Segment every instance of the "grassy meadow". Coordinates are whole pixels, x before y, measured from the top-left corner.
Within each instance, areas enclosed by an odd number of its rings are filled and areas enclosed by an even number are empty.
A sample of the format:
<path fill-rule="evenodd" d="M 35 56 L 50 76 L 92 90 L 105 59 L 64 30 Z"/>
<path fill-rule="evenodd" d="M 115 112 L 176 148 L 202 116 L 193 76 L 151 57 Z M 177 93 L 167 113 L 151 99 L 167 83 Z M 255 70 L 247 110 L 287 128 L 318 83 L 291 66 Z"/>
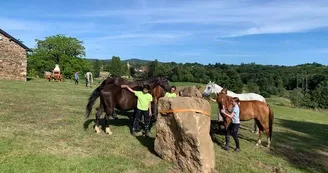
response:
<path fill-rule="evenodd" d="M 85 107 L 89 96 L 94 88 L 87 88 L 82 84 L 75 86 L 73 81 L 66 81 L 62 83 L 50 82 L 40 79 L 36 79 L 27 82 L 0 80 L 0 172 L 108 172 L 112 173 L 121 172 L 129 173 L 146 172 L 166 173 L 179 172 L 172 164 L 161 159 L 155 154 L 153 145 L 156 129 L 152 129 L 151 138 L 137 137 L 132 137 L 129 132 L 130 120 L 125 116 L 119 116 L 119 120 L 111 120 L 110 125 L 113 135 L 109 136 L 104 133 L 96 134 L 93 129 L 95 110 L 89 120 L 85 120 Z M 285 102 L 276 98 L 267 100 L 272 104 L 275 115 L 273 130 L 272 146 L 270 150 L 264 147 L 256 147 L 257 136 L 250 131 L 254 121 L 243 122 L 240 131 L 241 152 L 226 151 L 221 149 L 224 139 L 224 134 L 215 133 L 213 137 L 216 159 L 216 172 L 255 172 L 259 173 L 268 172 L 328 172 L 328 112 L 298 109 L 287 106 L 281 106 L 280 102 Z M 212 117 L 214 123 L 217 118 L 216 104 L 212 103 Z M 175 83 L 175 85 L 186 86 L 191 84 Z M 262 144 L 266 145 L 266 136 L 264 135 Z M 234 146 L 233 138 L 231 145 Z"/>

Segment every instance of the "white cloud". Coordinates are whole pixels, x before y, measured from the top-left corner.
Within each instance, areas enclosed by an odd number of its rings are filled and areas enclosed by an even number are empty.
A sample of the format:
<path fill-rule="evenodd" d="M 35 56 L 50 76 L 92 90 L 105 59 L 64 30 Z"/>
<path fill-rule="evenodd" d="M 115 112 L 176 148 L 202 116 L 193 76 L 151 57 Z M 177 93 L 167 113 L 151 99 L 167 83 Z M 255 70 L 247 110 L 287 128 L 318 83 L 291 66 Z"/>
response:
<path fill-rule="evenodd" d="M 95 17 L 113 17 L 136 23 L 143 25 L 148 24 L 154 26 L 167 26 L 172 28 L 172 30 L 189 30 L 196 33 L 201 31 L 203 28 L 197 30 L 197 26 L 201 26 L 213 28 L 218 31 L 216 36 L 221 37 L 232 37 L 257 34 L 286 33 L 297 32 L 302 32 L 328 26 L 328 1 L 276 1 L 272 2 L 244 1 L 235 1 L 228 0 L 224 1 L 176 1 L 169 4 L 152 4 L 144 5 L 143 8 L 131 8 L 116 10 L 106 10 L 89 12 L 84 16 Z"/>
<path fill-rule="evenodd" d="M 45 27 L 39 22 L 27 20 L 21 20 L 8 18 L 0 17 L 1 28 L 5 30 L 9 30 L 30 31 L 40 31 L 45 30 Z"/>

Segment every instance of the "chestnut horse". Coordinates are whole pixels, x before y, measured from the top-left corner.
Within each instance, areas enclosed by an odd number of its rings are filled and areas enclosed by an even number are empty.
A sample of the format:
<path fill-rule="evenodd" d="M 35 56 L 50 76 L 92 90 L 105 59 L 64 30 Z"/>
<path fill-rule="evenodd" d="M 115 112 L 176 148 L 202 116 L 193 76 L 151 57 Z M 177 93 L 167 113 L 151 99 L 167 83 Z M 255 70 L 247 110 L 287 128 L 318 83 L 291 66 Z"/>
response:
<path fill-rule="evenodd" d="M 256 122 L 259 128 L 259 136 L 257 146 L 261 145 L 261 135 L 262 131 L 266 132 L 268 142 L 267 147 L 270 147 L 272 134 L 272 129 L 274 116 L 273 111 L 269 105 L 265 103 L 260 101 L 253 100 L 251 101 L 240 101 L 239 108 L 240 106 L 240 119 L 241 121 L 245 121 L 253 119 L 255 119 Z M 219 105 L 220 110 L 225 109 L 232 110 L 232 100 L 233 98 L 227 95 L 227 89 L 222 89 L 222 91 L 221 92 L 217 94 L 217 101 Z M 223 117 L 224 121 L 224 126 L 226 130 L 231 122 L 231 118 Z"/>

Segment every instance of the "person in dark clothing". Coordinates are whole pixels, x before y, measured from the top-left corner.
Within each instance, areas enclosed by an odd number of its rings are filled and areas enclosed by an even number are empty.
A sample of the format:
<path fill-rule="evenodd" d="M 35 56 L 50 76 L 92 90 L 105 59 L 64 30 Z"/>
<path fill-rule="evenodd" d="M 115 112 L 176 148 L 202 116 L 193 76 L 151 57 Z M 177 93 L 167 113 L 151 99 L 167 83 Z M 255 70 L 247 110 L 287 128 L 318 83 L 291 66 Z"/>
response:
<path fill-rule="evenodd" d="M 222 109 L 221 112 L 223 115 L 232 119 L 232 123 L 229 126 L 226 132 L 226 137 L 225 135 L 226 143 L 224 147 L 222 148 L 229 151 L 230 136 L 232 132 L 232 135 L 236 145 L 235 151 L 238 152 L 240 151 L 239 139 L 238 138 L 238 130 L 240 126 L 240 114 L 239 103 L 239 99 L 236 97 L 234 97 L 232 103 L 233 104 L 232 113 L 230 114 L 225 111 L 225 109 Z"/>

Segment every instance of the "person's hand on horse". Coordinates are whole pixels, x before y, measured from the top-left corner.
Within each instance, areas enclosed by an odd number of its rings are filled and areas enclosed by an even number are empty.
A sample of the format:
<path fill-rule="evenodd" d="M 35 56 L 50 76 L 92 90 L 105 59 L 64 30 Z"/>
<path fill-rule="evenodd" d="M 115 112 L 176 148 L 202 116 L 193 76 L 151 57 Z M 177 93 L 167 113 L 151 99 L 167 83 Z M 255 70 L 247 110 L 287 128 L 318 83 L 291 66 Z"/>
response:
<path fill-rule="evenodd" d="M 121 88 L 127 88 L 127 85 L 121 85 Z"/>

